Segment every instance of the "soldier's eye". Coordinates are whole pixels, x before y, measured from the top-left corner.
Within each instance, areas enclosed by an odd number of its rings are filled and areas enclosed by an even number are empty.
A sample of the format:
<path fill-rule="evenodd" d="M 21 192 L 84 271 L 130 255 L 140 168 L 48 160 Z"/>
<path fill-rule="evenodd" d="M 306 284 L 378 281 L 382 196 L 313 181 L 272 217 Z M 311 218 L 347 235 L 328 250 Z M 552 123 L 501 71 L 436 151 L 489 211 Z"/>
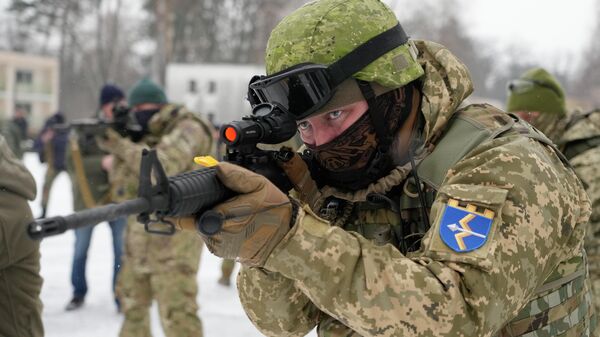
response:
<path fill-rule="evenodd" d="M 336 110 L 338 111 L 333 111 L 328 113 L 328 117 L 331 121 L 332 120 L 339 118 L 342 114 L 342 111 L 340 110 Z"/>
<path fill-rule="evenodd" d="M 310 123 L 306 121 L 302 121 L 297 124 L 298 129 L 302 131 L 306 130 L 310 128 Z"/>

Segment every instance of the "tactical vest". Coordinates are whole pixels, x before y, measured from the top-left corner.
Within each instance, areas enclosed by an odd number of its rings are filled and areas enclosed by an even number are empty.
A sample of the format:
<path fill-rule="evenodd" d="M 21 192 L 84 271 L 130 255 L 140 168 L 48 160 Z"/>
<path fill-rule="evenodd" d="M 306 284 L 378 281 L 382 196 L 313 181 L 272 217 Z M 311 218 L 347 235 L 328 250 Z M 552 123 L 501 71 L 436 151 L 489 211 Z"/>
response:
<path fill-rule="evenodd" d="M 495 129 L 490 129 L 475 119 L 457 112 L 449 122 L 446 130 L 433 151 L 418 164 L 416 177 L 409 178 L 384 195 L 372 194 L 368 196 L 366 202 L 351 202 L 335 198 L 326 199 L 318 213 L 323 218 L 347 230 L 356 232 L 379 245 L 392 244 L 404 254 L 417 250 L 420 244 L 420 240 L 430 227 L 427 215 L 449 169 L 479 145 L 506 134 L 519 134 L 536 140 L 553 148 L 565 165 L 569 165 L 567 160 L 555 147 L 547 137 L 513 115 L 504 114 L 493 108 L 495 120 L 503 124 Z M 595 326 L 595 317 L 591 303 L 587 266 L 585 258 L 578 257 L 562 263 L 537 291 L 515 318 L 500 331 L 499 337 L 518 336 L 534 337 L 539 336 L 590 336 Z M 415 179 L 419 180 L 423 192 L 419 194 Z"/>

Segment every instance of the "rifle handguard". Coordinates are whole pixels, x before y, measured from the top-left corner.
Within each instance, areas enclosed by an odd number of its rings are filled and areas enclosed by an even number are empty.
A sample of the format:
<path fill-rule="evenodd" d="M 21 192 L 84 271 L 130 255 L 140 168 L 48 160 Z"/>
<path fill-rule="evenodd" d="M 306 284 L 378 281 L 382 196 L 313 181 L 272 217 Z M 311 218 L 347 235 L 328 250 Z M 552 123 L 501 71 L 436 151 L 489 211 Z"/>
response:
<path fill-rule="evenodd" d="M 169 210 L 165 215 L 170 217 L 177 216 L 186 216 L 198 214 L 225 200 L 234 196 L 233 192 L 225 187 L 220 181 L 217 176 L 215 167 L 210 167 L 180 174 L 169 178 L 169 187 L 170 201 Z"/>

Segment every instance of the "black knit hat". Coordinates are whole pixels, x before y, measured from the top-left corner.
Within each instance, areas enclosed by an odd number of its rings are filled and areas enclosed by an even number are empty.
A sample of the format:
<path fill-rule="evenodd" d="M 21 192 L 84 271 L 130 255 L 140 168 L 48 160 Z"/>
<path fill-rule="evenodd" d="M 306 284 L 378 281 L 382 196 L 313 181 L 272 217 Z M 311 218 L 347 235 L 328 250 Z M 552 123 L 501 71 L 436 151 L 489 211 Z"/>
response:
<path fill-rule="evenodd" d="M 99 100 L 100 107 L 108 103 L 120 100 L 124 98 L 125 97 L 124 93 L 120 88 L 115 85 L 110 84 L 106 84 L 102 87 Z"/>

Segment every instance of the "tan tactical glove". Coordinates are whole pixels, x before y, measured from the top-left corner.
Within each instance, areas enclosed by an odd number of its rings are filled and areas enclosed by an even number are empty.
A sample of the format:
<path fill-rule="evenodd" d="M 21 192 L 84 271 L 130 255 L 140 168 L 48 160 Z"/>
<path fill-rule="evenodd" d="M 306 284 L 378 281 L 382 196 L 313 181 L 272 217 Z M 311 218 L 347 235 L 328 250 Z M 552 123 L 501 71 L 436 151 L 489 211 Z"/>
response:
<path fill-rule="evenodd" d="M 290 229 L 297 210 L 288 197 L 266 178 L 239 166 L 225 162 L 219 164 L 217 168 L 217 176 L 225 186 L 234 191 L 241 194 L 213 208 L 213 210 L 221 214 L 224 218 L 222 230 L 218 233 L 211 236 L 201 235 L 212 253 L 220 257 L 232 259 L 236 258 L 243 264 L 250 266 L 262 266 L 273 249 L 283 238 Z"/>

